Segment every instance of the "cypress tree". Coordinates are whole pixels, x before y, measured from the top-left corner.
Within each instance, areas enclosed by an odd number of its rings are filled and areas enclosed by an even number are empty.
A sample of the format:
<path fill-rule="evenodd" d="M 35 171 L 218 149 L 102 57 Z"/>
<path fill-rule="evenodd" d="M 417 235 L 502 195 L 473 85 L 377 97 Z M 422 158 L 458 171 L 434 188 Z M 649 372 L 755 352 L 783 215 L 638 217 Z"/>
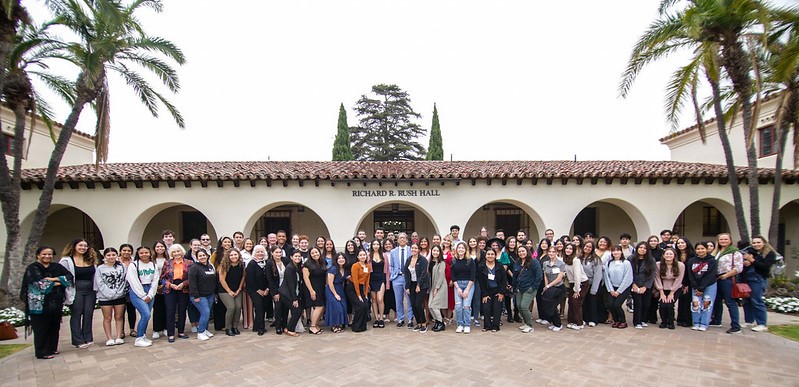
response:
<path fill-rule="evenodd" d="M 347 118 L 346 111 L 342 103 L 339 111 L 337 131 L 332 152 L 332 161 L 348 161 L 353 160 L 350 144 L 350 137 L 349 128 L 347 122 Z"/>
<path fill-rule="evenodd" d="M 439 122 L 438 114 L 436 105 L 434 103 L 434 108 L 428 148 L 428 151 L 426 159 L 429 160 L 443 160 L 443 144 Z"/>

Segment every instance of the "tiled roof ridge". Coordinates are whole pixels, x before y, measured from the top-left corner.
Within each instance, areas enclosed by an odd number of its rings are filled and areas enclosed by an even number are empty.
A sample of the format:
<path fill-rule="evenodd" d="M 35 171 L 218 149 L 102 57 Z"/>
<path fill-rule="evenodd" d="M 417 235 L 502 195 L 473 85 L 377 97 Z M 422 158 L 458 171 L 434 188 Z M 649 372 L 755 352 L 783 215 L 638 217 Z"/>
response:
<path fill-rule="evenodd" d="M 627 178 L 639 179 L 664 178 L 726 178 L 727 170 L 724 165 L 670 161 L 616 160 L 575 161 L 563 160 L 539 161 L 527 160 L 509 161 L 392 161 L 380 162 L 358 161 L 251 161 L 128 163 L 112 163 L 101 165 L 97 168 L 92 164 L 61 167 L 58 173 L 58 181 L 65 182 L 179 181 L 204 181 L 297 180 L 446 180 L 469 179 L 576 179 Z M 29 169 L 22 172 L 22 183 L 33 183 L 44 182 L 45 169 Z M 759 170 L 759 178 L 773 178 L 774 169 L 764 168 Z M 799 178 L 799 171 L 784 171 L 783 177 Z M 742 177 L 746 177 L 746 167 L 736 167 L 736 173 Z"/>

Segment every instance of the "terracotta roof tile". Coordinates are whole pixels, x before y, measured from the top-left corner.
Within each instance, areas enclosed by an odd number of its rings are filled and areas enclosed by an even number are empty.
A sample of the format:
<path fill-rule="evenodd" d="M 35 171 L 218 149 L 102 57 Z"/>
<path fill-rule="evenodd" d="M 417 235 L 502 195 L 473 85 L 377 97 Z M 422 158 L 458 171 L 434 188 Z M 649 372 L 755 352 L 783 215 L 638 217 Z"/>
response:
<path fill-rule="evenodd" d="M 152 163 L 114 163 L 102 165 L 96 169 L 94 165 L 82 165 L 61 167 L 57 175 L 60 182 L 206 181 L 231 180 L 440 180 L 465 179 L 513 179 L 612 178 L 726 178 L 726 167 L 722 165 L 667 161 L 426 161 L 366 162 L 317 162 L 309 161 L 287 162 L 270 161 L 266 162 L 174 162 Z M 22 171 L 22 183 L 40 183 L 44 181 L 45 169 L 30 169 Z M 760 178 L 773 178 L 774 169 L 760 169 Z M 785 171 L 782 178 L 799 179 L 799 171 Z M 745 167 L 737 167 L 738 177 L 745 177 Z"/>

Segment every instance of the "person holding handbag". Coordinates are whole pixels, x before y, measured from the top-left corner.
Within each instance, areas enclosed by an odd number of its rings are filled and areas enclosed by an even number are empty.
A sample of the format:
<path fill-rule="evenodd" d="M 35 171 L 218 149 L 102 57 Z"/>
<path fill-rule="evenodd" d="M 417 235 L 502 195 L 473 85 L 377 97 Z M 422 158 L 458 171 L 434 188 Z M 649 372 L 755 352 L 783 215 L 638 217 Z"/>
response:
<path fill-rule="evenodd" d="M 739 321 L 739 310 L 737 300 L 733 295 L 734 277 L 743 272 L 743 256 L 737 247 L 732 244 L 732 240 L 730 234 L 726 233 L 718 234 L 717 245 L 720 252 L 717 258 L 718 295 L 716 301 L 720 304 L 717 310 L 719 310 L 718 315 L 714 314 L 714 322 L 720 325 L 723 308 L 720 301 L 724 302 L 728 308 L 731 326 L 727 331 L 728 334 L 737 334 L 741 333 L 741 329 Z"/>
<path fill-rule="evenodd" d="M 771 275 L 771 268 L 776 262 L 776 254 L 774 249 L 762 235 L 757 235 L 752 238 L 752 249 L 743 254 L 743 263 L 744 269 L 743 276 L 750 287 L 751 293 L 750 298 L 743 298 L 744 319 L 748 327 L 752 326 L 751 330 L 757 332 L 764 332 L 768 331 L 767 322 L 767 308 L 763 297 L 767 282 L 767 280 Z"/>

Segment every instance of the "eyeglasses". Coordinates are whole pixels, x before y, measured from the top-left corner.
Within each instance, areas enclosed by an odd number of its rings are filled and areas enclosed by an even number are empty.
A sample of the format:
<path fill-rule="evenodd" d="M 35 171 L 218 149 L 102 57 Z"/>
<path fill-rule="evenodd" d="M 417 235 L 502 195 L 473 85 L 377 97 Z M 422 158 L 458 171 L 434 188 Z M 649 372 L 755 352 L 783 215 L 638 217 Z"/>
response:
<path fill-rule="evenodd" d="M 201 241 L 210 241 L 210 238 L 201 238 Z"/>

